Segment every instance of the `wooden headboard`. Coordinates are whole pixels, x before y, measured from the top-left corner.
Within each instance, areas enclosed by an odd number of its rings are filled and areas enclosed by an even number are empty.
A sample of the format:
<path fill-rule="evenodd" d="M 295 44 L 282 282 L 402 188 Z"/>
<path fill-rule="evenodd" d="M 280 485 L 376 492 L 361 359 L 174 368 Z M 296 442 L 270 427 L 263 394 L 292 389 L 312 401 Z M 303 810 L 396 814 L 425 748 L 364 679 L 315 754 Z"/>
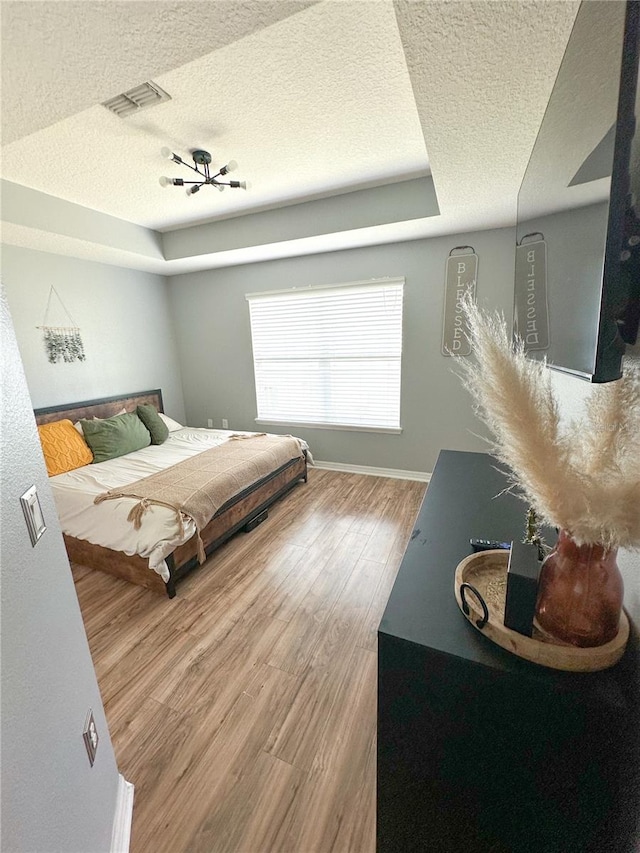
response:
<path fill-rule="evenodd" d="M 90 418 L 94 417 L 105 418 L 115 415 L 124 408 L 128 411 L 135 411 L 137 405 L 146 404 L 153 404 L 159 412 L 164 412 L 161 389 L 155 389 L 126 395 L 103 398 L 37 409 L 34 410 L 37 424 L 39 425 L 63 419 L 68 419 L 74 422 L 82 418 Z"/>

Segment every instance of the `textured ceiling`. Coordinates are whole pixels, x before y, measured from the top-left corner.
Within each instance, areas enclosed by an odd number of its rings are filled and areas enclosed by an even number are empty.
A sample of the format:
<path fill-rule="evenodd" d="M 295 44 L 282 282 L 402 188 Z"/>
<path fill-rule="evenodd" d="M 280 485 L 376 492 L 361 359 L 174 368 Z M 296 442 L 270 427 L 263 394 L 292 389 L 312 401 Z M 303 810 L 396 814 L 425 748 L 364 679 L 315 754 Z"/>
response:
<path fill-rule="evenodd" d="M 412 238 L 513 224 L 517 193 L 578 8 L 578 2 L 395 0 L 324 0 L 318 3 L 223 0 L 194 2 L 2 0 L 3 178 L 147 227 L 165 230 L 433 172 L 441 213 L 411 226 Z M 159 174 L 189 178 L 189 171 L 159 158 L 159 147 L 166 144 L 185 158 L 194 146 L 209 149 L 218 165 L 235 158 L 241 166 L 233 177 L 249 179 L 251 190 L 203 191 L 189 199 L 180 188 L 160 188 Z M 171 93 L 173 100 L 123 120 L 108 113 L 99 102 L 149 78 Z M 28 236 L 9 227 L 5 232 L 25 246 Z M 315 250 L 334 248 L 327 240 Z"/>
<path fill-rule="evenodd" d="M 579 2 L 535 2 L 504 0 L 469 2 L 420 2 L 396 0 L 397 15 L 442 215 L 457 223 L 457 232 L 514 223 L 518 191 L 579 6 Z"/>
<path fill-rule="evenodd" d="M 581 6 L 554 88 L 526 173 L 519 205 L 519 220 L 608 199 L 614 146 L 613 134 L 603 164 L 605 177 L 571 186 L 572 178 L 616 123 L 625 12 L 624 4 L 604 2 L 591 2 Z"/>
<path fill-rule="evenodd" d="M 103 101 L 158 74 L 164 73 L 278 21 L 313 4 L 316 0 L 194 0 L 184 2 L 137 0 L 133 2 L 114 2 L 110 0 L 67 0 L 59 2 L 36 0 L 1 0 L 2 41 L 2 144 L 11 142 Z"/>
<path fill-rule="evenodd" d="M 153 79 L 174 99 L 122 120 L 98 104 L 3 147 L 3 178 L 154 229 L 165 229 L 216 216 L 227 215 L 371 183 L 379 183 L 425 173 L 429 165 L 392 5 L 385 2 L 320 3 L 164 74 L 153 73 Z M 249 180 L 251 191 L 228 190 L 221 194 L 209 187 L 187 199 L 184 189 L 159 187 L 160 174 L 191 179 L 190 170 L 161 159 L 159 150 L 165 144 L 188 160 L 191 148 L 206 148 L 219 166 L 234 158 L 241 165 L 236 176 Z M 137 33 L 146 45 L 148 36 Z"/>

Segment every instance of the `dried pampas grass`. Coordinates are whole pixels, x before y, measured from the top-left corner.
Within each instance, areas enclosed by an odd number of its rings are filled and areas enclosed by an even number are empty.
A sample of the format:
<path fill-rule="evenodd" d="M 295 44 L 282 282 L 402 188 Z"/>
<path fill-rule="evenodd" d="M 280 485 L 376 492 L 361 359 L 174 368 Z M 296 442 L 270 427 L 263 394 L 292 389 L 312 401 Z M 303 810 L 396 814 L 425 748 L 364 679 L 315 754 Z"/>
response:
<path fill-rule="evenodd" d="M 600 543 L 607 547 L 640 548 L 640 370 L 637 362 L 627 361 L 622 380 L 604 385 L 593 385 L 586 419 L 562 427 L 558 404 L 553 392 L 550 372 L 545 363 L 527 359 L 522 341 L 513 344 L 503 315 L 482 312 L 468 296 L 463 304 L 476 360 L 457 360 L 463 382 L 475 400 L 477 413 L 494 434 L 493 454 L 511 470 L 513 483 L 521 489 L 523 498 L 533 506 L 542 520 L 554 526 L 567 529 L 578 543 Z"/>

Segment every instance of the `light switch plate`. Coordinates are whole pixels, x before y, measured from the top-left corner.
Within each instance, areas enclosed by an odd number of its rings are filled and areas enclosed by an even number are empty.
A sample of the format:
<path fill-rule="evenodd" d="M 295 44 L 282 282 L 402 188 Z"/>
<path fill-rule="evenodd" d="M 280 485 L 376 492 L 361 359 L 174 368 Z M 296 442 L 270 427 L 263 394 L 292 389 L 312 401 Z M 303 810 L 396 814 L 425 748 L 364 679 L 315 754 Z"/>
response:
<path fill-rule="evenodd" d="M 20 499 L 32 544 L 34 547 L 46 529 L 46 525 L 43 516 L 36 487 L 34 484 L 22 495 Z"/>
<path fill-rule="evenodd" d="M 88 713 L 83 732 L 83 737 L 91 767 L 94 763 L 99 739 L 92 710 L 90 709 Z"/>

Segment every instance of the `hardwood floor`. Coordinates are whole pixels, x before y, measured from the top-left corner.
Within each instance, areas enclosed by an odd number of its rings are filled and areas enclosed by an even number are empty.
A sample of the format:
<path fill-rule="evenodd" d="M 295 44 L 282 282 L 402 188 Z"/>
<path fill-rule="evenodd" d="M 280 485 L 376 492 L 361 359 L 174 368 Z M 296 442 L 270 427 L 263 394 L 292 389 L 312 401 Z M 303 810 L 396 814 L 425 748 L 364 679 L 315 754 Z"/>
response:
<path fill-rule="evenodd" d="M 107 575 L 74 566 L 74 576 L 120 772 L 136 786 L 131 853 L 374 853 L 375 833 L 376 631 L 426 487 L 420 483 L 310 469 L 309 484 L 298 486 L 270 510 L 269 519 L 249 534 L 239 534 L 178 585 L 178 596 L 171 600 Z"/>

